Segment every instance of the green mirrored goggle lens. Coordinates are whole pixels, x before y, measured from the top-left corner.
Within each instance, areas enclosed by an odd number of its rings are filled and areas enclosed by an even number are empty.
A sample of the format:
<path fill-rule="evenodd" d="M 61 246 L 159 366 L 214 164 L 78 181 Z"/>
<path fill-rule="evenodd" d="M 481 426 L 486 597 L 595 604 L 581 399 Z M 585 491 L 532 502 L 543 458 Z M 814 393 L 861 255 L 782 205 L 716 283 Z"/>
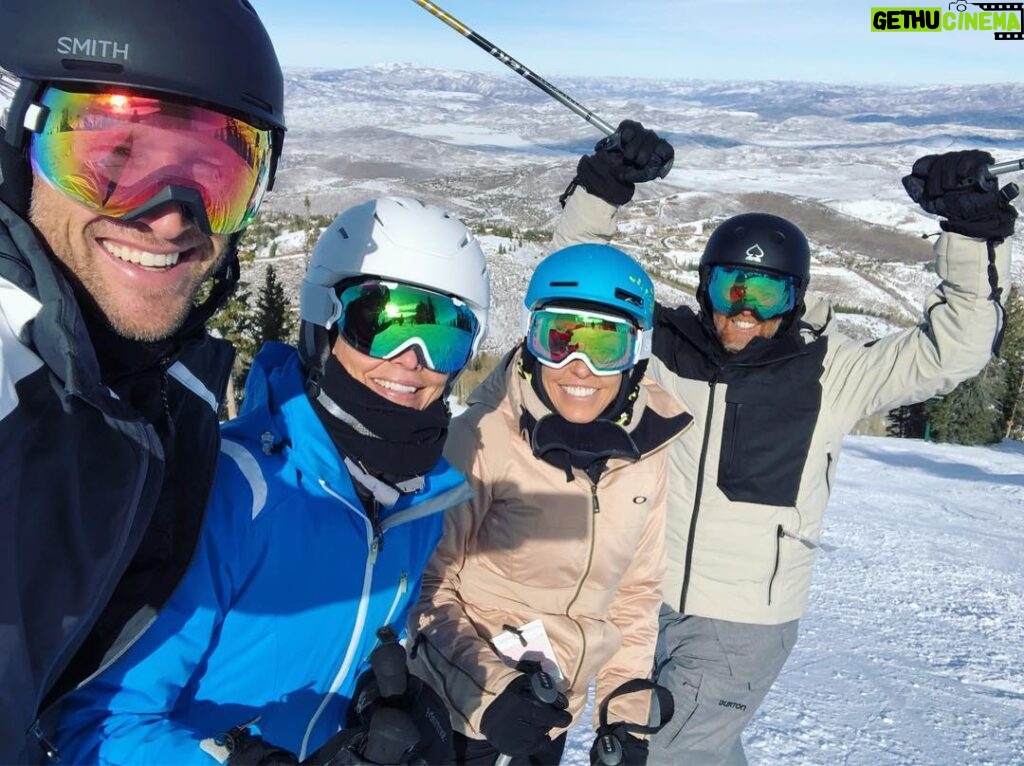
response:
<path fill-rule="evenodd" d="M 711 269 L 707 287 L 708 297 L 714 311 L 731 316 L 748 309 L 760 320 L 766 320 L 790 311 L 795 305 L 796 289 L 795 278 L 724 266 L 716 266 Z"/>
<path fill-rule="evenodd" d="M 455 298 L 413 286 L 375 280 L 348 286 L 339 293 L 342 314 L 338 324 L 340 333 L 348 343 L 361 352 L 379 359 L 390 359 L 403 353 L 411 347 L 417 347 L 426 367 L 437 372 L 449 374 L 460 371 L 469 360 L 479 328 L 479 322 L 470 307 Z"/>
<path fill-rule="evenodd" d="M 629 369 L 636 361 L 638 332 L 634 325 L 626 320 L 597 314 L 560 309 L 542 309 L 532 312 L 527 340 L 527 349 L 544 363 L 554 367 L 560 367 L 577 357 L 584 357 L 592 371 L 598 374 L 609 374 Z"/>

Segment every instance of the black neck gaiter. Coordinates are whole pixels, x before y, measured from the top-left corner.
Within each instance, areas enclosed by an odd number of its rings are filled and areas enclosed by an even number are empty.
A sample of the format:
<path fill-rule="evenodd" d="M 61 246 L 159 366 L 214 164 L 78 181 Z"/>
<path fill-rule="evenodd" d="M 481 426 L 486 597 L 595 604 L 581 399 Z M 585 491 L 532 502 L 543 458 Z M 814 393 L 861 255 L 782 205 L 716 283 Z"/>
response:
<path fill-rule="evenodd" d="M 596 419 L 588 423 L 573 423 L 566 420 L 557 412 L 540 379 L 540 364 L 534 356 L 524 348 L 521 355 L 521 374 L 529 379 L 529 384 L 542 404 L 549 410 L 549 414 L 536 419 L 525 407 L 521 413 L 520 430 L 527 433 L 533 454 L 539 459 L 565 471 L 568 481 L 572 481 L 572 469 L 585 470 L 595 482 L 603 471 L 609 459 L 619 457 L 633 462 L 640 458 L 640 451 L 623 425 L 631 421 L 633 401 L 647 362 L 641 362 L 639 371 L 635 366 L 623 379 L 616 397 Z"/>
<path fill-rule="evenodd" d="M 383 478 L 400 481 L 428 473 L 440 460 L 448 429 L 451 413 L 442 397 L 423 410 L 398 405 L 379 395 L 352 377 L 332 354 L 327 360 L 319 382 L 320 394 L 311 398 L 314 409 L 339 451 L 359 463 L 367 471 Z"/>

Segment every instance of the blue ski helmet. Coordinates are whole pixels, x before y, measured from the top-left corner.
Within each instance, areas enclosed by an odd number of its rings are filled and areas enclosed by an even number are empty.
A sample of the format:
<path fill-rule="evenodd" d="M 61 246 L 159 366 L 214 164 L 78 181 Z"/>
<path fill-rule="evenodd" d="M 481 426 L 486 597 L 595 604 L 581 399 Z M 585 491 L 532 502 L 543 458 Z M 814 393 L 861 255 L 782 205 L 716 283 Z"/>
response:
<path fill-rule="evenodd" d="M 555 251 L 539 263 L 533 274 L 524 299 L 524 317 L 528 323 L 529 312 L 548 305 L 568 303 L 586 305 L 630 318 L 644 331 L 652 330 L 655 300 L 652 281 L 640 265 L 631 257 L 617 248 L 601 244 L 577 244 Z"/>

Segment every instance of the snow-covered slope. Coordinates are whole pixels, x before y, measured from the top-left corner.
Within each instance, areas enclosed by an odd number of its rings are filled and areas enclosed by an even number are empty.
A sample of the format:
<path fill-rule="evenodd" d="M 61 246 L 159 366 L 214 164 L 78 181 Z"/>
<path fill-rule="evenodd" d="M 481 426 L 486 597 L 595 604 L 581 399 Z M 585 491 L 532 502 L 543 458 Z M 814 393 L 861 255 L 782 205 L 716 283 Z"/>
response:
<path fill-rule="evenodd" d="M 847 437 L 838 472 L 838 481 L 826 517 L 823 540 L 837 549 L 819 555 L 810 605 L 801 625 L 799 642 L 772 692 L 746 732 L 745 745 L 752 766 L 1019 766 L 1024 760 L 1024 445 L 1010 441 L 995 447 L 966 447 L 872 437 Z M 565 764 L 585 766 L 592 734 L 582 726 L 574 731 Z"/>

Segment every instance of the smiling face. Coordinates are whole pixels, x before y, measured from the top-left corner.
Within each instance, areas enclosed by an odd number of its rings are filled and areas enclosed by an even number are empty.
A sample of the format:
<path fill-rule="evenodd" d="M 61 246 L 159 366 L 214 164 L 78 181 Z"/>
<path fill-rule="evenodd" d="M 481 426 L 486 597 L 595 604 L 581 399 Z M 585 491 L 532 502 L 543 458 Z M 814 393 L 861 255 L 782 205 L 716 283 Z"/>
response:
<path fill-rule="evenodd" d="M 399 405 L 423 410 L 441 397 L 449 375 L 430 370 L 423 366 L 414 348 L 410 348 L 398 356 L 388 360 L 377 359 L 355 349 L 339 336 L 332 349 L 333 355 L 352 377 L 379 395 Z"/>
<path fill-rule="evenodd" d="M 205 235 L 177 204 L 164 205 L 137 220 L 129 222 L 100 215 L 71 200 L 37 176 L 34 180 L 30 218 L 57 258 L 92 297 L 116 332 L 128 339 L 150 341 L 167 338 L 179 328 L 189 313 L 202 283 L 214 270 L 225 253 L 228 235 Z"/>
<path fill-rule="evenodd" d="M 731 353 L 735 353 L 742 350 L 756 337 L 770 338 L 774 337 L 782 321 L 782 316 L 760 321 L 751 311 L 744 311 L 732 316 L 719 312 L 713 312 L 713 321 L 717 336 L 725 350 Z"/>
<path fill-rule="evenodd" d="M 589 423 L 596 419 L 613 401 L 617 395 L 623 379 L 623 373 L 604 376 L 594 375 L 582 360 L 576 359 L 558 370 L 542 364 L 538 365 L 541 383 L 547 395 L 558 413 L 569 422 L 578 423 Z"/>

